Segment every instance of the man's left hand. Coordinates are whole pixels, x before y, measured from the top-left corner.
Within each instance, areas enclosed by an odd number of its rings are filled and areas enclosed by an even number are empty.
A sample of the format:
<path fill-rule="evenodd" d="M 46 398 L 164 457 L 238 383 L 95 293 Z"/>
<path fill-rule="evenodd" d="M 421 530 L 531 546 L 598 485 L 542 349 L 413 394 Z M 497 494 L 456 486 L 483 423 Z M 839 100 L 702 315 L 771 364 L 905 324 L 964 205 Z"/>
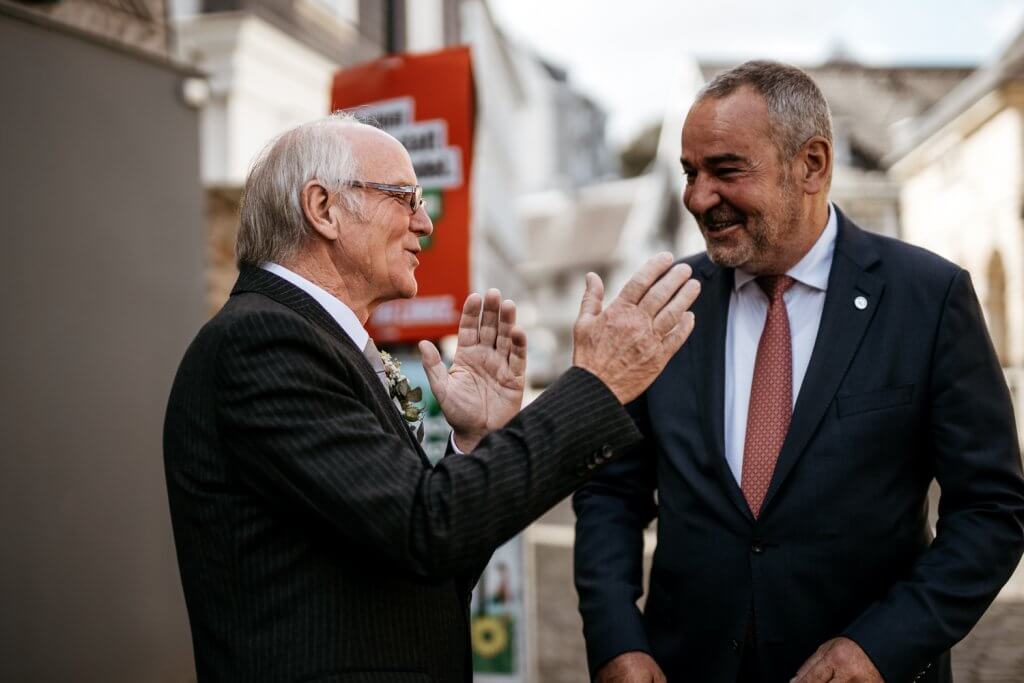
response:
<path fill-rule="evenodd" d="M 525 384 L 526 356 L 526 336 L 524 331 L 515 325 L 516 309 L 512 300 L 502 301 L 499 290 L 489 289 L 484 297 L 474 293 L 467 297 L 459 324 L 458 343 L 452 366 L 446 369 L 436 348 L 431 342 L 421 341 L 419 345 L 429 383 L 449 424 L 453 427 L 456 445 L 462 452 L 470 452 L 490 432 L 503 426 L 520 411 Z"/>
<path fill-rule="evenodd" d="M 847 638 L 841 637 L 827 641 L 804 663 L 790 683 L 884 683 L 884 679 L 871 661 L 858 644 Z"/>

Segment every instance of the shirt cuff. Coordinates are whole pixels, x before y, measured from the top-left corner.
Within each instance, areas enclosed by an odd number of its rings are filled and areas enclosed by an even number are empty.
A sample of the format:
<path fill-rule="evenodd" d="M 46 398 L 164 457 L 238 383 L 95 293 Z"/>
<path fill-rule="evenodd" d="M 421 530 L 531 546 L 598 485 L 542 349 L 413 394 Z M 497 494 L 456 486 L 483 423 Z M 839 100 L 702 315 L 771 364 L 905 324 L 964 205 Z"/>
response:
<path fill-rule="evenodd" d="M 453 453 L 462 455 L 465 454 L 456 444 L 454 437 L 454 431 L 452 431 L 450 435 L 450 443 L 451 449 Z"/>

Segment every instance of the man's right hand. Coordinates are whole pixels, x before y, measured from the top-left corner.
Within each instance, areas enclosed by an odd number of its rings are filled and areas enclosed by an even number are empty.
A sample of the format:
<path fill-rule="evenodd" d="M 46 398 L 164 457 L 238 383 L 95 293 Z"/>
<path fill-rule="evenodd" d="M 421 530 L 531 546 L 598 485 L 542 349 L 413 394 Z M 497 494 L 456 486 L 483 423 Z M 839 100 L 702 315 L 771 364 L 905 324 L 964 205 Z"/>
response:
<path fill-rule="evenodd" d="M 690 278 L 693 270 L 686 264 L 672 265 L 672 254 L 662 252 L 650 259 L 624 286 L 618 297 L 602 310 L 604 288 L 601 279 L 595 273 L 588 273 L 580 313 L 574 327 L 573 365 L 587 370 L 602 380 L 623 404 L 628 403 L 641 394 L 654 380 L 692 332 L 695 318 L 688 310 L 700 292 L 700 283 Z"/>
<path fill-rule="evenodd" d="M 612 659 L 596 672 L 595 683 L 667 683 L 667 678 L 652 657 L 644 652 L 634 651 L 624 653 Z"/>

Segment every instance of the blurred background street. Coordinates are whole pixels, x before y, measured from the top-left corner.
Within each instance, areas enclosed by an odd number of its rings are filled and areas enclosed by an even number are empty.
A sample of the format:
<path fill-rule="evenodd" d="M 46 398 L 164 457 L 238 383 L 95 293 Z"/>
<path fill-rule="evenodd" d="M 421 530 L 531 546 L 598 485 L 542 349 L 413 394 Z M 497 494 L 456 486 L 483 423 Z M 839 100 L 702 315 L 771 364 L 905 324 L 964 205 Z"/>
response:
<path fill-rule="evenodd" d="M 470 215 L 458 227 L 462 286 L 475 291 L 494 286 L 516 301 L 529 338 L 529 391 L 534 397 L 569 366 L 573 325 L 586 271 L 597 271 L 613 293 L 650 254 L 665 248 L 681 256 L 703 250 L 703 240 L 681 201 L 679 130 L 694 95 L 709 78 L 749 58 L 773 58 L 798 63 L 817 81 L 834 111 L 836 163 L 831 199 L 861 226 L 933 250 L 970 271 L 1017 408 L 1018 427 L 1024 419 L 1024 6 L 1017 0 L 917 2 L 716 2 L 473 0 L 0 0 L 3 227 L 10 262 L 0 272 L 0 285 L 10 301 L 0 362 L 4 390 L 0 429 L 7 442 L 0 457 L 0 606 L 0 681 L 190 681 L 195 676 L 168 515 L 161 452 L 162 414 L 177 361 L 199 326 L 224 303 L 237 275 L 233 253 L 241 188 L 249 163 L 265 141 L 293 125 L 324 115 L 348 96 L 343 75 L 369 61 L 380 71 L 405 68 L 418 56 L 468 45 L 471 62 L 472 153 L 450 141 L 419 152 L 467 154 L 465 173 L 424 180 L 439 242 L 455 205 L 449 192 L 466 192 Z M 573 512 L 565 501 L 500 552 L 475 600 L 475 614 L 497 618 L 510 631 L 501 651 L 478 642 L 480 681 L 574 682 L 588 680 L 572 577 Z M 1024 570 L 1020 568 L 983 620 L 953 652 L 958 683 L 1024 682 Z M 430 312 L 411 308 L 371 321 L 414 382 L 424 383 L 413 344 L 422 330 L 400 321 Z M 424 97 L 395 126 L 410 134 L 431 123 Z M 427 437 L 441 444 L 448 433 L 435 423 Z M 450 335 L 437 334 L 442 349 L 452 349 Z"/>

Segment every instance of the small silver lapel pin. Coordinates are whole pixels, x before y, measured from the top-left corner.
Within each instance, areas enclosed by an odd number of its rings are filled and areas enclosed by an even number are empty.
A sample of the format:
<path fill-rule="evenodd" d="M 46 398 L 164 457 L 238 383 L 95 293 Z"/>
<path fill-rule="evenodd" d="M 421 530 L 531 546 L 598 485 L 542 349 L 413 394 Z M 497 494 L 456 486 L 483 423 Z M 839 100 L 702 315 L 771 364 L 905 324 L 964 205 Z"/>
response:
<path fill-rule="evenodd" d="M 855 307 L 859 310 L 863 310 L 867 308 L 868 303 L 867 299 L 863 296 L 857 296 L 854 300 Z"/>

